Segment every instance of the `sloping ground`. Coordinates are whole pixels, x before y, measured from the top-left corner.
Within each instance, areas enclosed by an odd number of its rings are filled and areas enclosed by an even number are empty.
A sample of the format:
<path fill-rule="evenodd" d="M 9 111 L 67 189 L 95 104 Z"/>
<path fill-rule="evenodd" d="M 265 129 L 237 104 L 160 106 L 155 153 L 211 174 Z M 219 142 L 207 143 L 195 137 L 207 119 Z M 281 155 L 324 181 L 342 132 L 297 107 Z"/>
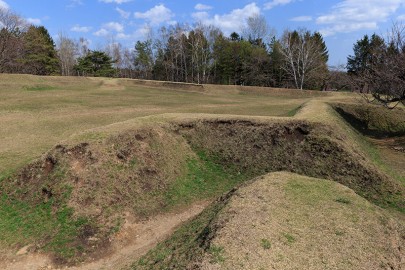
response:
<path fill-rule="evenodd" d="M 405 265 L 404 244 L 405 228 L 382 211 L 344 186 L 333 182 L 285 173 L 274 173 L 258 179 L 252 183 L 237 190 L 209 226 L 210 233 L 209 248 L 204 253 L 199 269 L 403 269 Z"/>
<path fill-rule="evenodd" d="M 72 138 L 69 143 L 57 146 L 40 159 L 25 167 L 16 174 L 0 182 L 1 194 L 1 243 L 19 249 L 31 243 L 29 252 L 46 252 L 52 254 L 55 264 L 76 264 L 80 262 L 97 260 L 111 252 L 111 240 L 122 228 L 129 215 L 140 221 L 163 212 L 167 212 L 200 200 L 212 199 L 230 190 L 240 182 L 268 172 L 285 170 L 306 175 L 336 180 L 350 187 L 362 196 L 383 206 L 404 209 L 404 188 L 381 173 L 360 154 L 352 151 L 345 144 L 345 135 L 335 133 L 322 124 L 284 118 L 189 115 L 167 115 L 129 121 L 89 131 Z"/>
<path fill-rule="evenodd" d="M 378 137 L 386 137 L 405 136 L 405 110 L 402 108 L 398 108 L 391 110 L 389 110 L 383 107 L 369 104 L 358 104 L 338 103 L 333 105 L 334 109 L 349 123 L 359 131 L 367 136 Z"/>
<path fill-rule="evenodd" d="M 158 125 L 153 128 L 138 124 L 138 128 L 122 130 L 116 133 L 107 132 L 106 136 L 97 137 L 97 133 L 89 133 L 92 137 L 83 142 L 80 136 L 77 140 L 82 142 L 58 145 L 38 160 L 25 167 L 14 175 L 0 181 L 1 196 L 0 213 L 0 242 L 17 250 L 30 244 L 29 252 L 45 251 L 52 254 L 55 264 L 76 264 L 85 260 L 95 260 L 110 252 L 110 240 L 122 228 L 128 213 L 137 220 L 141 221 L 162 212 L 168 212 L 196 201 L 217 196 L 241 181 L 242 177 L 227 171 L 206 158 L 203 153 L 194 153 L 183 138 Z"/>
<path fill-rule="evenodd" d="M 364 197 L 383 206 L 393 206 L 403 210 L 405 206 L 404 201 L 404 187 L 378 171 L 361 153 L 352 150 L 345 142 L 348 138 L 325 125 L 318 123 L 313 123 L 301 120 L 291 121 L 281 120 L 268 122 L 243 119 L 218 118 L 185 122 L 179 124 L 179 132 L 184 135 L 192 146 L 196 149 L 201 149 L 225 167 L 230 165 L 241 173 L 252 177 L 275 171 L 285 170 L 314 177 L 324 178 L 337 181 L 351 188 Z"/>
<path fill-rule="evenodd" d="M 131 269 L 293 269 L 403 269 L 405 265 L 405 257 L 403 251 L 405 240 L 405 221 L 395 220 L 388 213 L 372 204 L 346 187 L 331 181 L 306 177 L 284 172 L 278 172 L 257 178 L 232 191 L 213 204 L 194 220 L 186 224 L 170 238 L 162 243 L 133 265 Z"/>

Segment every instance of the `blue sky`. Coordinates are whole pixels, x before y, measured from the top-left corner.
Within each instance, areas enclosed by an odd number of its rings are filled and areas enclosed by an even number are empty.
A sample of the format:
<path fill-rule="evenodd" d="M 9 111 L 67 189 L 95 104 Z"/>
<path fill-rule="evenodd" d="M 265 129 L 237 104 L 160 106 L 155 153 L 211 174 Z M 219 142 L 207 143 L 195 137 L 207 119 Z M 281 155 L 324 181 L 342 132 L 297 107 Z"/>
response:
<path fill-rule="evenodd" d="M 192 24 L 199 21 L 208 24 L 214 24 L 228 34 L 234 31 L 239 32 L 245 20 L 253 14 L 260 13 L 266 17 L 269 25 L 276 30 L 277 35 L 281 35 L 284 29 L 295 29 L 301 27 L 314 31 L 319 31 L 323 34 L 329 50 L 331 65 L 345 64 L 347 56 L 352 53 L 353 44 L 365 34 L 377 33 L 384 35 L 390 27 L 394 21 L 405 20 L 405 0 L 255 0 L 189 0 L 185 1 L 163 0 L 39 0 L 32 1 L 22 0 L 0 0 L 0 7 L 9 8 L 32 23 L 45 26 L 55 38 L 60 31 L 73 38 L 84 37 L 89 40 L 93 49 L 101 49 L 113 36 L 116 41 L 127 47 L 132 47 L 137 40 L 144 38 L 145 29 L 148 25 L 154 28 L 171 25 L 177 22 Z"/>

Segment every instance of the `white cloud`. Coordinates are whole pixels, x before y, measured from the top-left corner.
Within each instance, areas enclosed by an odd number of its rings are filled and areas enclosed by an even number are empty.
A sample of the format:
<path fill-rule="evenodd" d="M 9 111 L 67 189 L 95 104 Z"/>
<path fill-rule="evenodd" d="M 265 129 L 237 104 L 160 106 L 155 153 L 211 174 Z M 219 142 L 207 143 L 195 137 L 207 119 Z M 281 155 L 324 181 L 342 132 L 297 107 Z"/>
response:
<path fill-rule="evenodd" d="M 124 30 L 124 26 L 121 24 L 117 22 L 111 22 L 103 24 L 102 28 L 108 30 L 119 32 L 123 32 Z"/>
<path fill-rule="evenodd" d="M 125 27 L 121 24 L 116 22 L 110 22 L 102 25 L 102 27 L 97 31 L 93 33 L 96 36 L 100 36 L 104 37 L 110 35 L 112 35 L 113 32 L 117 32 L 119 34 L 123 34 L 124 28 Z M 120 35 L 121 37 L 123 36 L 121 35 Z"/>
<path fill-rule="evenodd" d="M 330 36 L 339 33 L 347 33 L 362 30 L 373 30 L 378 28 L 378 23 L 384 22 L 388 20 L 392 14 L 396 12 L 401 5 L 404 4 L 404 0 L 370 0 L 366 1 L 360 0 L 344 0 L 333 7 L 330 13 L 319 17 L 315 20 L 317 24 L 326 26 L 320 31 L 324 36 Z"/>
<path fill-rule="evenodd" d="M 106 36 L 110 34 L 111 33 L 107 30 L 103 28 L 101 28 L 101 29 L 93 33 L 95 36 L 105 37 Z"/>
<path fill-rule="evenodd" d="M 308 22 L 313 20 L 314 19 L 310 16 L 300 16 L 292 18 L 291 17 L 290 21 L 301 22 Z"/>
<path fill-rule="evenodd" d="M 403 15 L 399 15 L 397 18 L 398 21 L 405 21 L 405 14 L 401 14 Z"/>
<path fill-rule="evenodd" d="M 210 10 L 214 7 L 211 6 L 199 3 L 197 5 L 196 3 L 195 9 L 201 11 L 206 10 Z"/>
<path fill-rule="evenodd" d="M 113 3 L 120 4 L 130 2 L 133 0 L 99 0 L 100 2 L 109 3 Z"/>
<path fill-rule="evenodd" d="M 128 34 L 122 33 L 118 33 L 116 36 L 117 39 L 129 39 L 133 36 Z"/>
<path fill-rule="evenodd" d="M 192 13 L 192 19 L 193 17 L 196 21 L 200 21 L 209 20 L 209 14 L 207 12 L 203 11 L 199 12 Z"/>
<path fill-rule="evenodd" d="M 77 6 L 83 5 L 83 2 L 80 0 L 70 0 L 70 3 L 66 6 L 69 8 L 73 8 Z"/>
<path fill-rule="evenodd" d="M 267 10 L 269 10 L 277 6 L 286 5 L 292 2 L 294 2 L 294 0 L 273 0 L 273 1 L 265 3 L 264 5 L 264 9 Z"/>
<path fill-rule="evenodd" d="M 6 1 L 0 0 L 0 9 L 7 9 L 5 10 L 9 9 L 9 5 L 5 2 Z"/>
<path fill-rule="evenodd" d="M 86 26 L 74 25 L 76 26 L 73 26 L 70 30 L 74 32 L 79 32 L 86 33 L 90 31 L 91 31 L 92 27 Z"/>
<path fill-rule="evenodd" d="M 41 19 L 35 18 L 27 18 L 26 21 L 31 24 L 36 25 L 40 25 L 41 23 Z"/>
<path fill-rule="evenodd" d="M 231 13 L 220 15 L 217 14 L 211 17 L 207 12 L 197 12 L 192 14 L 192 17 L 196 20 L 208 25 L 213 25 L 219 27 L 225 34 L 229 34 L 234 31 L 239 31 L 242 27 L 246 20 L 248 18 L 256 14 L 260 14 L 261 10 L 255 3 L 251 3 L 240 9 L 235 9 L 230 12 Z"/>
<path fill-rule="evenodd" d="M 122 18 L 127 19 L 130 17 L 131 13 L 121 9 L 117 7 L 116 10 L 120 15 Z"/>
<path fill-rule="evenodd" d="M 139 12 L 135 12 L 134 17 L 140 19 L 144 19 L 148 21 L 151 25 L 158 25 L 165 22 L 169 22 L 169 24 L 172 20 L 171 19 L 175 16 L 173 12 L 168 8 L 163 5 L 165 4 L 160 4 L 143 13 Z"/>

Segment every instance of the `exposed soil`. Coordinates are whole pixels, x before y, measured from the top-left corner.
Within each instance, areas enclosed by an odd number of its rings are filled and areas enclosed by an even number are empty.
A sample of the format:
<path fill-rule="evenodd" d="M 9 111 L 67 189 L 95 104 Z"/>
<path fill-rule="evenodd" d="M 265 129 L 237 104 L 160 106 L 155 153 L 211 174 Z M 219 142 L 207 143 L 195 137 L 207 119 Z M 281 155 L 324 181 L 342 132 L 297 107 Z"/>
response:
<path fill-rule="evenodd" d="M 404 208 L 404 188 L 379 171 L 367 162 L 365 157 L 348 149 L 344 144 L 344 138 L 333 132 L 329 127 L 319 124 L 310 123 L 303 121 L 287 121 L 283 123 L 264 123 L 242 120 L 203 120 L 182 123 L 177 127 L 178 131 L 183 134 L 194 148 L 206 151 L 225 166 L 229 166 L 243 173 L 249 173 L 252 177 L 276 171 L 288 171 L 308 176 L 328 179 L 336 181 L 351 188 L 363 197 L 383 205 L 393 204 L 391 196 L 398 196 L 400 200 L 396 202 L 399 208 Z"/>
<path fill-rule="evenodd" d="M 101 259 L 97 256 L 89 259 L 83 264 L 73 267 L 61 267 L 53 266 L 52 258 L 44 254 L 32 253 L 26 253 L 19 255 L 9 255 L 0 262 L 0 269 L 9 270 L 34 270 L 57 269 L 82 270 L 120 269 L 128 266 L 143 255 L 150 249 L 173 233 L 176 228 L 191 218 L 199 214 L 206 206 L 208 202 L 200 202 L 189 207 L 185 210 L 159 215 L 147 220 L 140 222 L 130 213 L 126 213 L 126 217 L 124 223 L 120 232 L 111 238 L 111 246 L 108 253 L 104 253 Z"/>
<path fill-rule="evenodd" d="M 12 200 L 20 200 L 35 206 L 52 200 L 52 214 L 57 215 L 58 211 L 66 207 L 73 208 L 73 215 L 68 219 L 79 218 L 85 218 L 86 222 L 78 228 L 74 241 L 69 240 L 64 248 L 78 248 L 75 254 L 69 261 L 55 253 L 54 262 L 61 265 L 77 263 L 89 257 L 98 256 L 102 257 L 110 252 L 111 247 L 109 239 L 121 225 L 127 212 L 141 220 L 151 217 L 161 212 L 162 208 L 167 206 L 164 202 L 164 192 L 177 177 L 181 176 L 184 170 L 187 155 L 192 154 L 185 142 L 160 128 L 147 128 L 123 132 L 104 141 L 90 143 L 82 143 L 75 145 L 58 145 L 40 159 L 25 167 L 13 177 L 0 183 L 2 194 L 6 195 Z M 40 250 L 48 245 L 52 237 L 45 237 L 34 245 Z M 50 236 L 57 232 L 49 232 Z"/>
<path fill-rule="evenodd" d="M 0 182 L 0 188 L 8 197 L 35 205 L 53 201 L 52 209 L 54 213 L 67 206 L 73 209 L 72 218 L 85 217 L 88 222 L 83 223 L 73 241 L 68 242 L 68 246 L 77 249 L 72 261 L 66 260 L 55 253 L 51 261 L 57 265 L 70 265 L 82 262 L 97 261 L 97 267 L 109 267 L 108 263 L 115 260 L 111 255 L 118 247 L 111 244 L 111 238 L 123 234 L 123 222 L 132 216 L 136 224 L 167 210 L 166 192 L 177 179 L 187 173 L 187 160 L 201 151 L 223 167 L 251 178 L 271 172 L 280 171 L 287 171 L 309 176 L 334 180 L 353 189 L 358 194 L 381 205 L 404 208 L 404 188 L 379 171 L 362 155 L 347 148 L 344 143 L 346 138 L 324 125 L 303 121 L 282 119 L 275 121 L 246 120 L 235 118 L 213 119 L 200 120 L 182 120 L 165 125 L 122 131 L 105 139 L 71 145 L 58 145 L 39 160 L 25 167 L 16 175 L 6 181 Z M 34 244 L 37 250 L 42 250 L 50 240 L 51 235 Z M 157 241 L 142 246 L 144 252 Z"/>

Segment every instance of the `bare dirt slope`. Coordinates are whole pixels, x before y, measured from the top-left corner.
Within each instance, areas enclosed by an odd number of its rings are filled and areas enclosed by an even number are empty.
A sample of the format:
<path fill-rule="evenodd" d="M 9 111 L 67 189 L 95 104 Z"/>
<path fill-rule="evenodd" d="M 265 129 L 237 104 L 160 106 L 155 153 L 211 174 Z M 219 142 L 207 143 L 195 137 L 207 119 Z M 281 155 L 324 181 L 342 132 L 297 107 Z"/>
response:
<path fill-rule="evenodd" d="M 357 195 L 351 190 L 334 182 L 300 176 L 288 173 L 274 173 L 260 178 L 235 192 L 210 228 L 215 228 L 209 249 L 204 258 L 201 269 L 326 269 L 405 269 L 404 239 L 404 224 L 400 225 L 380 209 Z"/>
<path fill-rule="evenodd" d="M 9 254 L 0 261 L 0 269 L 11 270 L 31 270 L 54 269 L 84 270 L 119 269 L 129 266 L 135 260 L 139 258 L 161 241 L 168 237 L 176 228 L 191 218 L 199 214 L 206 206 L 208 202 L 201 202 L 190 206 L 184 210 L 158 215 L 148 220 L 141 222 L 129 213 L 127 213 L 126 218 L 119 233 L 115 235 L 111 238 L 111 247 L 107 253 L 100 254 L 91 262 L 87 262 L 74 267 L 62 267 L 54 266 L 51 258 L 45 254 L 37 253 L 25 253 L 23 248 L 15 255 Z"/>

